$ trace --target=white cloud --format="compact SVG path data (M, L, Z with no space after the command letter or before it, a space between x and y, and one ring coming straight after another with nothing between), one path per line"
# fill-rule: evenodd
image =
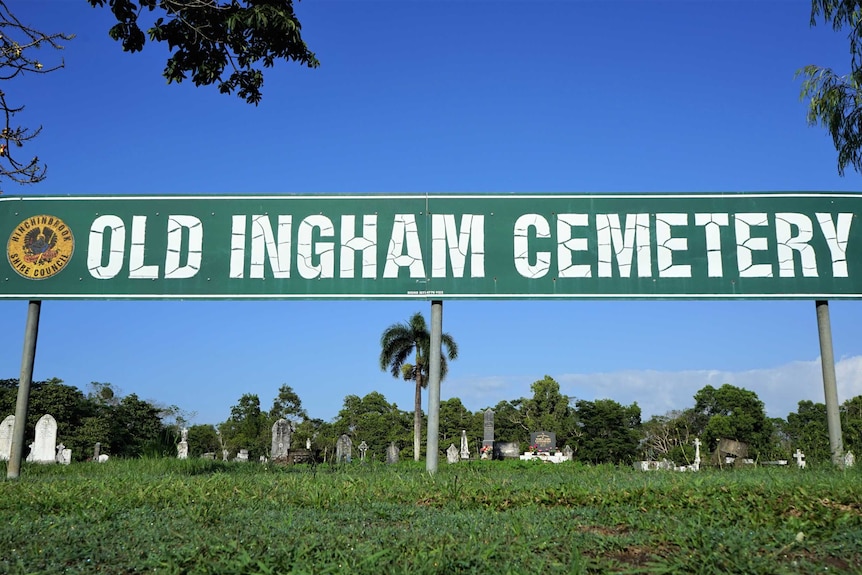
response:
M820 358L808 361L797 361L774 367L735 372L712 370L667 371L641 370L583 374L550 374L560 384L562 393L578 399L592 400L608 398L625 405L635 402L641 407L643 419L677 409L683 409L693 406L695 393L706 385L717 387L725 383L754 391L765 405L768 416L785 418L789 412L796 411L799 401L806 400L823 403L824 397ZM545 374L526 376L492 376L447 380L443 393L445 397L458 396L468 409L474 410L506 400L531 396L530 385ZM836 363L839 403L862 394L862 355L843 358Z

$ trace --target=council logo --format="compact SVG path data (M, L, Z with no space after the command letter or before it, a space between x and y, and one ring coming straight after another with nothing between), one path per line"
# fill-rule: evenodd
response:
M9 238L7 246L7 258L12 268L21 276L28 279L40 280L50 278L64 269L73 255L75 242L71 229L60 218L49 215L38 215L26 219L16 226Z

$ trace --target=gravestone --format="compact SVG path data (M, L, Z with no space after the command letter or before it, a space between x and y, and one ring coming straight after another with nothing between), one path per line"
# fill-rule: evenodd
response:
M568 444L563 448L562 452L564 460L568 461L572 461L574 452L574 451Z
M57 452L55 458L56 463L67 465L71 464L71 449L66 448L64 444L60 443L57 447Z
M98 461L100 456L100 450L101 446L100 442L96 442L94 446L93 459L93 461Z
M49 414L45 414L37 421L35 429L35 439L31 453L32 459L27 458L33 462L42 463L55 463L56 456L57 423L54 417Z
M470 453L468 443L467 435L465 430L462 430L461 438L461 442L460 455L461 459L470 459Z
M387 448L386 453L386 464L393 464L398 463L400 454L400 450L393 441Z
M459 450L452 442L446 452L447 456L447 462L450 464L459 463Z
M109 459L109 455L105 454L100 454L96 460L99 463L104 463L108 461Z
M11 456L12 433L14 425L15 415L8 415L0 424L0 461L8 461Z
M504 458L519 458L521 454L519 442L496 442L494 445L495 457Z
M272 459L276 461L287 457L289 452L292 431L290 422L285 419L279 419L274 423L272 428L271 455Z
M796 459L797 465L800 469L806 468L806 461L804 460L805 454L799 449L797 449L793 456Z
M483 447L489 447L493 448L494 442L494 436L495 432L494 427L494 411L489 408L484 413L483 438Z
M228 461L229 453L230 452L226 449L223 449L222 451L223 461Z
M336 443L336 463L339 463L343 461L349 463L352 461L352 440L348 435L344 434L339 437Z
M855 456L852 451L847 451L844 456L844 468L852 468L855 464Z
M556 436L554 432L538 431L530 434L530 441L531 449L540 452L551 452L556 450Z
M177 446L178 455L177 456L178 459L187 459L188 457L189 451L187 438L188 434L188 429L184 427L181 431L181 440Z
M358 448L360 452L360 459L361 463L365 463L366 453L369 447L365 441L363 440L358 447Z
M215 452L206 452L201 454L201 458L204 459L211 460L215 460Z
M240 462L248 462L249 460L249 454L247 449L240 449L235 459L235 461Z

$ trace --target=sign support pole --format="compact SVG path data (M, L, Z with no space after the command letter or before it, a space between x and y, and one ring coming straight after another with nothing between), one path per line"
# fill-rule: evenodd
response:
M21 369L18 390L11 446L11 451L7 469L7 479L18 479L20 472L22 458L30 392L34 365L41 304L40 300L31 300L29 304L25 330Z
M429 474L433 474L437 471L438 463L440 392L442 340L442 300L433 300L431 307L431 320L429 362L429 388L426 457L426 469Z
M828 301L824 300L816 300L816 307L817 318L821 355L821 360L825 398L826 412L832 463L837 466L843 467L843 443L837 392L837 384L834 359Z

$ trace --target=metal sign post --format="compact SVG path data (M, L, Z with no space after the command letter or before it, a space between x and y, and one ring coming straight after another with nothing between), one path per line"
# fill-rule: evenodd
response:
M22 359L13 430L10 457L7 468L7 479L15 479L19 477L24 445L24 438L27 420L28 405L34 365L40 315L41 301L35 300L29 302L25 331Z
M825 398L826 412L832 462L837 466L843 467L844 461L844 451L837 393L837 379L836 379L828 301L818 300L816 304L816 309L821 355L821 360Z
M426 455L426 469L428 473L433 474L437 471L438 457L441 368L442 338L442 300L433 300L431 306L431 319L429 367L429 398Z

